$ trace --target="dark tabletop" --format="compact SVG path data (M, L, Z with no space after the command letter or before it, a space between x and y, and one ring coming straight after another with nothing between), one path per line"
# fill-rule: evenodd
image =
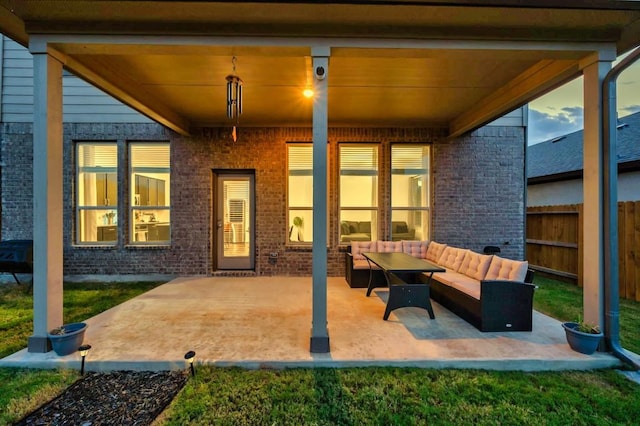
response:
M393 253L387 253L367 252L362 255L377 265L382 269L391 272L445 272L445 269L442 268L427 261L412 256L405 253L391 252Z

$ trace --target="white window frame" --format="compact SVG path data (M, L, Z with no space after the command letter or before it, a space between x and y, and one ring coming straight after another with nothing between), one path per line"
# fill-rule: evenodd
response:
M342 241L341 234L341 227L343 220L342 212L349 211L366 211L371 212L372 217L370 231L370 241L378 240L380 229L379 223L380 211L380 173L381 147L379 143L357 143L341 142L338 146L338 160L339 164L338 171L338 185L339 189L338 206L338 233L341 245L350 244L350 241ZM375 176L375 186L372 190L372 195L375 195L375 205L367 207L359 206L343 206L342 199L342 182L343 170L349 175L360 176ZM348 149L356 148L357 149L375 149L375 161L374 168L343 169L343 153L343 148Z
M129 187L129 244L138 246L170 246L172 241L171 236L172 219L171 208L171 194L170 187L172 178L170 160L171 147L169 141L128 141L128 165ZM137 195L135 192L135 186L134 173L146 173L165 173L169 175L168 186L165 190L166 201L165 205L137 205ZM137 240L136 217L136 211L140 211L144 212L145 210L150 212L163 210L168 212L169 221L168 240ZM151 147L153 146L163 146L168 148L168 167L156 166L142 166L134 167L132 160L133 156L131 151L136 147Z
M426 213L426 223L420 224L426 234L421 236L420 240L429 240L431 231L431 172L432 150L432 145L425 143L392 143L390 157L390 190L393 191L393 174L399 174L406 175L408 169L410 174L424 177L423 181L425 196L426 206L414 207L416 206L393 206L394 197L392 192L389 199L390 207L389 224L389 237L393 239L392 231L393 213L397 211L422 213ZM394 148L418 148L422 149L427 148L428 152L426 165L412 165L410 169L402 167L403 173L398 173L400 164L393 165L394 156L393 154Z
M81 140L74 143L74 153L76 161L74 211L75 209L74 244L84 246L90 245L113 246L117 245L120 233L118 230L115 240L105 241L100 241L96 239L95 241L82 241L81 237L83 233L82 229L83 223L82 218L84 212L106 210L115 211L115 215L112 219L112 223L107 223L102 225L111 225L119 227L118 222L119 213L118 206L118 199L120 188L118 184L118 145L116 140L102 141ZM97 199L95 206L84 203L81 206L80 199L84 199L80 193L81 188L80 177L80 172L99 173L112 173L116 175L116 193L114 198L110 199L105 199L105 203L99 204ZM82 146L100 146L98 145L116 147L116 152L115 165L101 166L81 166L81 161L79 151ZM96 224L96 228L100 226Z

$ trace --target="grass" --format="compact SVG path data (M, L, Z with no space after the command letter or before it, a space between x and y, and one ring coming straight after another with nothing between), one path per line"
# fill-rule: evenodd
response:
M481 424L515 424L522 425L555 424L589 425L596 424L635 424L640 415L640 387L613 371L528 373L524 372L495 372L464 370L429 370L410 368L380 368L249 370L198 366L196 377L190 381L157 422L158 425L210 424L229 425L280 424L346 425ZM10 424L57 395L79 377L78 373L70 370L36 370L0 368L0 424ZM130 284L64 284L64 322L81 321L151 288L158 284L134 283ZM31 330L32 297L19 286L0 286L0 357L24 347ZM536 282L535 308L561 320L574 320L582 310L582 291L574 286L539 277ZM640 303L621 301L621 335L626 348L639 352Z
M15 422L46 402L54 398L75 381L78 377L78 372L74 370L43 370L0 368L0 425L7 425Z
M9 424L16 421L43 403L55 397L78 378L77 370L41 370L0 368L0 425ZM82 321L147 291L159 285L161 283L145 282L134 282L130 283L65 283L63 297L63 315L65 323ZM28 338L33 333L33 298L27 286L14 284L2 284L0 288L0 359L26 347Z
M562 321L575 321L583 313L583 294L582 289L576 286L544 277L537 277L534 281L538 288L535 293L534 300L534 309ZM640 303L620 298L620 340L623 347L636 353L640 354Z
M466 370L430 370L411 368L371 368L267 370L249 371L231 368L215 368L203 366L173 402L158 423L164 425L194 425L205 424L228 425L348 425L483 424L494 425L503 424L524 425L555 424L560 425L635 424L640 414L640 387L613 371L545 373L493 372Z

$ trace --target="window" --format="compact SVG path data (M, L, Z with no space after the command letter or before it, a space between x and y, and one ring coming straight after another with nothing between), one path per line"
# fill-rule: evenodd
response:
M117 143L91 142L78 142L76 146L77 171L76 182L76 243L81 244L88 243L97 244L114 245L118 238L118 205L117 158Z
M391 237L393 241L404 240L429 240L429 233L430 179L429 175L430 147L426 145L408 144L394 144L391 148Z
M297 243L300 242L312 242L313 218L313 144L291 143L287 145L288 155L288 186L287 190L288 196L288 241Z
M377 220L378 198L378 145L353 145L341 144L339 148L340 172L340 243L347 243L353 241L365 241L376 240L378 227Z
M131 212L130 241L134 244L168 244L170 239L170 148L168 143L145 143L130 143L130 182L131 196L130 200Z

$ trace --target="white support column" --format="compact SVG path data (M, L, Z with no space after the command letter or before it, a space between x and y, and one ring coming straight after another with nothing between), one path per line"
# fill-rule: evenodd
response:
M611 61L616 58L611 55L600 54L580 66L583 68L584 100L584 167L583 190L584 194L583 215L583 287L584 321L603 326L604 314L603 294L604 278L603 214L602 165L602 108L601 85L607 73L611 68Z
M327 315L327 153L328 131L328 107L327 82L329 66L330 47L313 47L312 52L312 66L314 98L313 111L313 241L312 268L312 324L310 344L310 353L325 353L330 352Z
M28 338L28 352L48 352L50 348L47 337L48 330L61 325L63 320L63 197L62 178L63 174L62 89L62 64L47 53L38 51L33 53L34 69L33 182L34 210L33 214L34 264L33 284L34 334Z

